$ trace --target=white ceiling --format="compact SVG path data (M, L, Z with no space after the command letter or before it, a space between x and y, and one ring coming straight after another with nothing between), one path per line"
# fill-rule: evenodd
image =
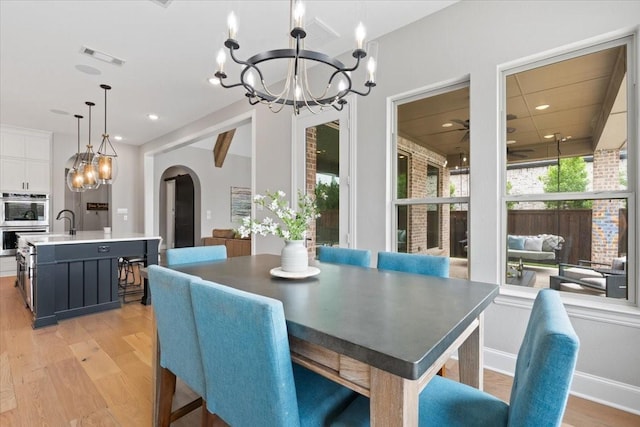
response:
M262 50L288 47L288 23L289 1L212 1L172 0L166 8L154 0L69 1L0 1L0 123L22 127L46 130L75 136L77 127L74 114L84 114L82 133L86 135L88 110L85 101L96 102L92 115L92 140L98 141L104 126L104 94L99 85L105 83L113 87L108 96L108 130L110 135L123 135L123 143L140 145L245 97L240 89L227 90L211 86L206 80L216 71L215 57L226 36L226 17L233 9L239 20L238 40L241 47L238 53L243 59ZM306 21L309 25L318 18L340 36L321 43L310 34L306 45L334 56L354 48L354 29L361 20L367 29L367 39L376 38L450 5L457 1L306 1ZM83 45L125 60L124 66L117 66L80 54ZM77 66L88 66L100 71L98 76L78 71ZM151 122L145 117L151 112L160 116L159 121Z

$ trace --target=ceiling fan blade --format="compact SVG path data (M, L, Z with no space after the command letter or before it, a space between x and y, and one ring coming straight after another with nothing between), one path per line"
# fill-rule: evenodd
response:
M460 141L461 143L465 142L469 140L469 130L467 130Z
M511 114L507 114L506 119L507 121L512 120L517 118L517 115Z
M449 121L459 124L467 129L469 128L469 120L464 121L459 119L452 119Z

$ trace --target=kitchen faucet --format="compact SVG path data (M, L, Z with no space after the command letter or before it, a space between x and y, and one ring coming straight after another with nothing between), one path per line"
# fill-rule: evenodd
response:
M70 228L69 233L70 235L74 235L76 234L75 223L75 214L72 210L66 209L62 209L58 214L55 220L66 219L70 220ZM67 212L71 214L71 218L61 215L65 212Z

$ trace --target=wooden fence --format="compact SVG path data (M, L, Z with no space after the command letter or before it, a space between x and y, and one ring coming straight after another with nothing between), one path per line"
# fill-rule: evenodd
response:
M559 260L563 262L575 263L579 260L591 260L591 245L592 211L588 209L566 209L561 211L551 210L513 210L509 211L507 222L507 233L514 235L525 235L554 234L562 236L565 240ZM452 255L466 257L464 246L460 244L460 236L464 236L467 229L467 211L451 211L450 218L450 250Z

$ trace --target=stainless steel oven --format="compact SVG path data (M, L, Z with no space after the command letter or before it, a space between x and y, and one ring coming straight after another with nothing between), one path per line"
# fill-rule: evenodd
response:
M2 246L0 249L0 255L15 255L19 245L18 238L18 234L49 233L49 226L33 226L31 227L0 227L0 239Z
M9 226L18 226L22 227L31 226L49 226L49 198L47 194L2 193L0 199L0 226L6 227Z

